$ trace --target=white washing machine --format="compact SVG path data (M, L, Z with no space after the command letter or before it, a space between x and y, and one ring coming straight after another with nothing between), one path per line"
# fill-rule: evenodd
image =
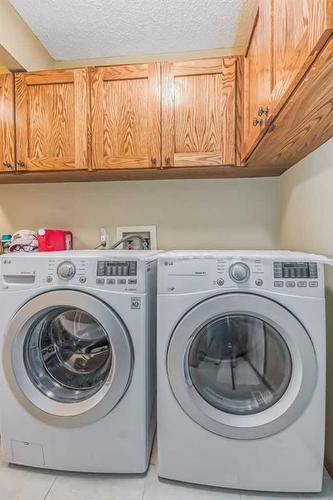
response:
M1 256L0 301L1 363L0 386L1 432L5 461L13 463L53 469L111 473L144 473L148 466L155 425L155 385L154 380L156 276L156 251L77 251Z
M302 492L319 492L322 486L324 447L325 387L325 310L323 265L307 259L304 253L290 261L280 251L277 258L271 253L254 256L240 253L170 252L160 257L158 268L157 386L159 475L164 478L221 487L251 490Z

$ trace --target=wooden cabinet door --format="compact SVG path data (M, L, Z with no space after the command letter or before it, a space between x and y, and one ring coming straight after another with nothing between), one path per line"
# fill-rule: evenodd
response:
M291 93L326 41L332 31L333 25L333 3L329 0L270 0L272 12L272 102L275 106L282 97L287 98L286 93Z
M333 88L333 37L317 57L314 64L295 89L292 99L289 99L250 158L248 163L248 167L263 168L267 170L267 166L273 171L280 168L280 173L295 164L322 144L333 137L333 108L332 104Z
M271 29L270 6L270 0L259 0L259 6L248 46L245 59L245 76L244 84L245 88L244 105L244 152L246 156L255 143L270 114L271 102Z
M235 165L235 111L236 61L234 57L195 60L184 62L170 62L162 63L162 166L173 167L231 165Z
M160 124L161 120L160 89L160 63L149 63L95 68L92 72L91 100L92 104L92 166L96 169L147 168L154 167L160 167L161 157L161 131Z
M71 69L69 70L55 70L32 73L20 73L16 75L15 83L16 101L15 107L16 115L16 148L17 168L21 170L62 170L85 169L89 166L89 102L88 69Z
M15 170L15 166L14 125L14 79L12 74L4 74L0 76L0 171L8 171Z

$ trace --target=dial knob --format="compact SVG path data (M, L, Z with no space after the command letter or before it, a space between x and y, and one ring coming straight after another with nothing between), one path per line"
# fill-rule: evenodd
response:
M238 283L243 283L247 281L248 281L250 274L250 270L247 264L240 262L239 262L232 264L232 265L229 269L229 273L232 280Z
M58 265L57 271L58 277L64 280L70 280L75 275L76 271L76 269L73 263L69 261L65 261Z

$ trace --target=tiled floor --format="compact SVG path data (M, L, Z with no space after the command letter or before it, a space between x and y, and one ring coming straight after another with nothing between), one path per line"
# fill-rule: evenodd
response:
M1 461L0 466L0 500L7 500L242 500L246 499L250 500L297 499L333 499L333 482L325 471L323 492L316 495L286 495L280 494L272 495L265 493L246 493L234 491L199 487L162 481L158 481L156 465L152 464L146 477L123 477L108 475L70 473L59 473L15 466L9 466Z

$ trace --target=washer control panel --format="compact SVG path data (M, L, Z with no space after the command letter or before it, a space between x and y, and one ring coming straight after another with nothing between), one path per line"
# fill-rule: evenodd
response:
M76 269L74 264L70 261L65 261L61 263L60 263L57 268L57 274L60 279L65 280L69 280L73 278L76 272ZM50 282L50 278L49 281L47 282Z
M287 295L310 296L324 296L324 265L313 262L297 262L275 261L268 259L237 257L212 258L208 257L173 258L166 255L159 258L159 293L188 293L209 290L244 290L251 289L259 292L270 291Z
M118 277L129 276L134 277L132 276L137 276L137 261L105 261L101 260L97 262L97 273L96 271L97 276L102 277L114 276Z
M134 291L138 292L145 290L147 273L151 270L150 263L135 259L127 260L112 260L99 258L79 257L64 258L57 256L44 257L32 256L13 256L2 259L1 272L1 282L3 288L33 288L42 286L53 287L64 287L95 288L106 291L129 292Z

